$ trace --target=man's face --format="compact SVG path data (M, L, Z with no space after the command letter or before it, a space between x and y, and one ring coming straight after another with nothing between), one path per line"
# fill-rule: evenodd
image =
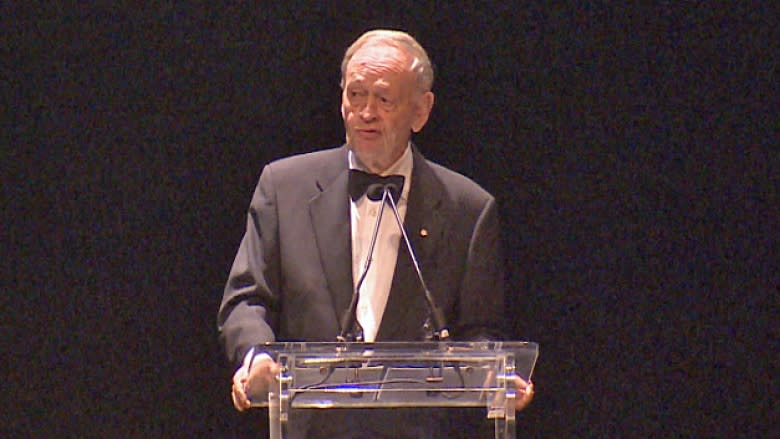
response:
M405 150L412 131L419 131L427 120L433 98L432 93L422 93L416 89L416 81L415 74L409 70L410 58L397 48L383 45L371 45L358 50L348 64L345 74L341 108L346 130L347 141L361 163L373 172L382 172L399 159Z

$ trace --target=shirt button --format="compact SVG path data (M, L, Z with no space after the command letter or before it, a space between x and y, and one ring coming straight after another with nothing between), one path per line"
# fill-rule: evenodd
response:
M375 217L377 214L377 209L375 208L371 208L369 212L371 216Z

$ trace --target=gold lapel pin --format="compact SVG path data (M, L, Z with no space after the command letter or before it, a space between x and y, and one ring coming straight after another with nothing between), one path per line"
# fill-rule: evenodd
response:
M421 231L419 232L421 237L427 237L428 235L429 234L427 229L423 228L419 230Z

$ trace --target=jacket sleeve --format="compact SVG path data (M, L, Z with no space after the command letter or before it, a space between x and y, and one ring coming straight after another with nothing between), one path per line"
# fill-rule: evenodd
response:
M261 174L258 184L254 192L247 216L246 229L228 277L217 318L217 323L220 342L224 348L229 361L236 365L240 364L247 351L254 345L274 341L278 314L280 274L277 203L271 168L267 165Z
M478 216L469 240L466 260L460 288L460 303L457 320L458 327L454 332L457 338L474 340L487 339L500 339L506 337L506 320L504 302L504 262L501 252L499 222L495 199L490 196Z

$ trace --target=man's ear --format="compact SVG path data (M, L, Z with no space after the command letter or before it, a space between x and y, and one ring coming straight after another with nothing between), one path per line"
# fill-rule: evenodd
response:
M414 118L412 122L412 131L416 133L422 130L428 119L434 103L435 98L432 92L428 91L419 96L417 100Z

